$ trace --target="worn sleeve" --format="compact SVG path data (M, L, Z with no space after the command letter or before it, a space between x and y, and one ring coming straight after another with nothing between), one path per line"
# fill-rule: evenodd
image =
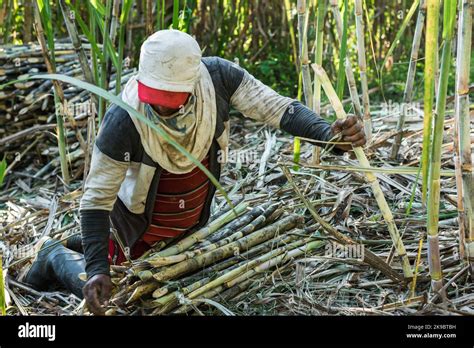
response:
M282 96L269 87L264 84L249 73L243 69L243 76L242 80L230 99L231 105L245 116L268 124L279 129L281 118L289 106L294 100L290 98Z
M293 101L285 111L280 122L280 128L285 131L295 136L312 139L324 142L331 140L331 127L328 122L301 103L297 101ZM324 147L324 144L319 143L318 145Z
M245 116L260 121L264 122L274 127L279 128L293 135L325 142L330 140L331 136L331 127L329 123L304 105L296 100L286 97L280 95L272 89L254 77L245 70L234 65L232 68L240 71L243 76L239 81L239 85L234 90L230 100L232 105ZM235 78L229 78L230 81L235 81ZM323 146L322 142L317 144ZM230 76L230 72L226 75Z
M88 278L98 274L109 274L108 253L108 242L110 230L110 224L109 215L115 203L119 189L126 175L133 149L130 145L130 136L126 120L121 113L114 113L112 109L105 117L94 146L90 169L85 183L83 195L80 204L80 212L82 241L86 263L86 271Z
M109 215L117 198L117 194L124 179L128 168L128 163L117 161L102 153L97 146L94 146L91 164L91 168L85 184L84 194L81 200L80 210L82 241L86 263L86 272L89 278L97 274L109 274L108 253L108 242L110 227Z

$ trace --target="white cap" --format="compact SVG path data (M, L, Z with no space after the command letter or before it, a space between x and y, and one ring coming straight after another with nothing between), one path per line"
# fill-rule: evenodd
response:
M176 30L159 30L152 35L142 44L140 54L138 78L140 82L148 87L167 91L178 92L192 92L197 81L200 77L200 63L202 55L199 45L195 39L186 33Z

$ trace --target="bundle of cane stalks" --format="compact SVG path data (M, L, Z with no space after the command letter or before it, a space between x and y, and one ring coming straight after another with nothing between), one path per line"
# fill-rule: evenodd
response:
M91 136L97 128L93 121L97 118L97 101L91 98L90 93L75 86L63 85L65 104L55 106L52 80L27 79L29 77L48 72L40 45L36 43L5 46L0 46L0 114L0 153L3 153L9 166L7 174L17 170L19 178L32 177L45 180L59 167L59 155L55 133L57 126L55 114L57 110L64 119L67 159L72 171L72 178L79 177L83 174L84 158L89 152ZM69 40L62 39L55 42L55 66L57 73L84 80L83 71L76 52ZM136 71L135 69L124 69L121 76L121 84L124 85ZM115 91L115 70L110 70L108 90ZM90 64L92 64L90 44L83 43L83 47ZM44 161L35 161L35 166L24 171L20 170L31 163L31 159L39 157Z
M233 209L228 210L205 227L187 236L170 246L163 248L164 243L159 244L140 259L132 261L130 269L125 266L112 267L114 276L113 280L120 288L110 301L116 306L109 310L107 314L132 313L138 309L152 315L175 313L185 313L195 310L202 304L219 305L211 299L216 297L229 299L243 292L250 285L253 278L264 272L270 271L292 259L308 255L323 246L324 242L316 237L316 225L303 227L304 220L303 216L285 212L280 203L269 201L250 208L248 202L241 202Z

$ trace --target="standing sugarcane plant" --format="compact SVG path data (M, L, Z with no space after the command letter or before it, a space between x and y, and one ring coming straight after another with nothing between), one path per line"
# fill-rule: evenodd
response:
M64 0L60 0L59 3L64 20L68 33L77 55L86 81L92 84L96 84L94 78L87 56L85 52L80 38L76 27L73 21L75 17L75 13L67 6ZM97 99L95 95L91 95L93 102L97 107Z
M179 30L179 0L174 0L173 3L173 10L172 25L173 29Z
M288 24L290 37L292 46L293 58L298 76L300 76L300 70L298 66L297 51L295 34L293 24L293 19L291 13L291 5L289 0L284 0L284 7ZM299 163L301 142L299 138L295 136L293 146L293 161L296 163ZM295 164L295 169L299 168Z
M359 66L362 91L363 113L364 127L365 133L367 137L368 142L370 142L372 138L372 122L370 112L370 103L368 89L367 72L366 55L365 44L364 37L365 39L364 30L363 15L362 0L355 0L355 8L356 30L357 43L358 59Z
M452 52L452 42L454 35L454 26L456 14L456 0L446 0L444 3L443 20L443 38L444 44L442 52L440 78L438 85L438 93L436 101L435 122L432 138L431 159L429 168L428 195L428 247L429 263L432 286L432 289L437 292L441 290L443 286L443 282L440 258L438 228L440 200L440 190L441 182L440 178L441 162L441 151L443 139L445 114L449 72L451 64ZM428 6L428 12L431 10Z
M317 0L317 7L316 11L317 15L316 31L315 58L315 64L322 66L323 54L324 25L324 19L326 14L327 0ZM313 111L319 115L321 112L321 85L318 79L315 78L314 82L313 101L312 103L313 107Z
M0 314L1 316L5 316L6 314L6 299L5 295L4 276L2 259L2 255L0 253Z
M53 33L51 18L51 11L48 0L47 1L39 0L35 3L35 24L36 34L41 47L46 66L49 73L56 73L55 62L54 35ZM65 184L69 184L70 178L67 156L67 150L63 114L60 107L56 107L55 114L56 112L57 132L58 145L60 164L62 177ZM60 105L60 104L64 106L64 97L62 89L58 81L53 81L54 93L54 101L56 106ZM46 40L43 26L43 21L46 26ZM65 112L67 108L63 107Z
M411 279L413 274L405 247L401 238L393 217L392 213L383 194L381 187L375 174L369 171L365 172L367 179L371 186L377 202L388 228L395 249L401 259L403 272L405 277ZM327 75L323 68L315 64L312 65L312 66L335 112L338 119L345 119L347 116L342 104ZM353 150L361 166L364 168L370 169L370 164L361 146L353 149Z
M307 0L298 0L297 3L298 33L299 45L299 61L301 69L303 93L305 103L308 108L312 109L313 98L312 85L309 63L308 46L307 34L308 30L309 12L309 8L307 4ZM300 139L295 139L295 155L295 163L298 163L300 154Z
M309 9L306 2L308 0L298 0L297 4L298 20L298 27L299 47L300 57L299 55L302 76L303 92L305 103L307 107L312 109L312 94L312 86L309 63L308 50L308 42L307 37L308 27L309 13Z
M456 159L456 169L458 196L458 204L460 235L460 250L465 250L465 254L471 263L474 261L474 180L470 134L471 129L470 124L469 101L469 78L471 54L472 36L472 13L474 6L472 0L462 0L459 13L456 70L455 113L456 126L457 132L456 150L457 154Z
M289 0L284 0L283 4L284 6L285 12L289 30L289 34L291 42L292 48L292 55L293 61L295 65L297 73L299 72L297 61L297 51L295 34L293 24L293 19L291 13L291 5Z
M323 53L324 23L325 16L326 14L327 0L317 0L316 15L317 19L316 26L315 60L315 64L322 65ZM317 115L321 115L321 85L316 77L314 80L313 103L312 101L313 110ZM320 152L321 148L317 146L314 146L312 160L313 164L318 165L320 161Z
M412 46L408 71L403 98L404 107L397 123L397 132L392 145L390 158L395 160L397 158L403 135L403 129L405 122L406 113L413 98L413 90L415 78L417 61L421 42L422 32L424 26L426 11L426 4L425 0L421 0L420 6L417 19L413 41Z
M106 0L106 3L104 19L102 35L103 46L106 47L110 44L114 44L110 39L109 32L111 21L112 0ZM103 58L105 58L101 61L101 65L100 84L101 88L108 90L108 83L109 61L109 53L107 49L104 49ZM99 126L105 113L106 107L106 99L99 99L98 118Z
M133 2L133 0L124 0L122 7L122 11L120 16L119 25L118 60L116 75L116 82L115 91L116 95L120 94L121 88L121 79L123 67L124 67L123 60L125 41L125 34L126 26Z
M344 65L347 82L349 88L351 99L353 104L354 110L355 115L362 119L362 114L359 96L356 84L354 75L349 58L344 54L339 55L345 57ZM341 46L343 48L344 37L343 32L344 34L343 26L344 28L342 17L338 5L338 0L330 0L331 9L335 20L336 28Z
M312 98L313 94L313 90L311 84L311 75L309 69L308 44L308 29L309 9L306 3L306 0L298 0L297 6L298 16L298 38L299 42L300 58L301 72L303 80L303 93L304 99L306 106L312 109L313 107L313 100Z
M422 157L421 161L422 171L422 202L426 204L429 167L432 131L433 109L433 105L435 89L435 78L437 66L438 35L440 3L438 0L427 0L427 21L425 39L425 58L424 81L424 111L423 134Z

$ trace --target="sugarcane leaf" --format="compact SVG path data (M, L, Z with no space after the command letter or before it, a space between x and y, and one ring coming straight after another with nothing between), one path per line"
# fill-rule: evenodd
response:
M56 80L71 84L78 87L86 90L99 96L120 107L141 121L145 123L154 130L170 144L182 153L204 172L210 180L223 195L230 207L234 208L234 207L226 192L219 182L205 166L190 153L173 139L157 125L126 103L119 97L101 88L75 78L59 74L43 74L39 75L34 75L23 80L36 79L43 79Z
M454 29L454 24L456 16L456 1L451 0L447 0L444 2L443 21L443 38L445 41L447 37L450 36Z
M6 306L5 293L4 280L3 269L2 256L0 253L0 314L3 316L7 315L6 314Z
M0 163L0 187L3 183L3 179L4 181L5 174L7 167L7 163L5 157Z
M347 54L347 42L348 10L348 0L344 0L344 8L343 23L343 27L341 41L341 45L339 57L338 75L337 78L336 89L339 99L342 99L344 91L345 83L345 66Z
M118 64L119 64L118 60L117 53L111 41L107 39L108 35L109 34L104 34L105 32L105 25L103 17L97 10L95 7L91 7L92 11L93 18L95 19L96 24L100 31L102 35L102 37L106 37L104 44L105 47L114 67L117 68ZM105 13L105 8L104 11Z
M52 20L51 8L50 7L49 0L37 0L38 7L43 25L45 32L48 44L49 49L52 50L54 49L54 37L52 25L53 21Z
M125 0L120 18L119 40L118 51L118 60L119 64L116 69L116 89L115 91L117 95L120 93L121 87L121 79L123 66L122 66L125 41L125 33L126 23L128 19L128 15L131 9L133 2L132 0Z
M416 190L420 176L422 167L420 166L418 169L417 175L414 183L413 184L413 188L411 194L409 203L406 210L405 215L407 217L410 215L411 211L415 196Z
M94 0L90 0L90 3L97 12L102 16L106 15L105 14L105 7L100 1Z
M101 61L104 59L102 51L97 44L95 37L90 31L88 27L80 16L76 16L75 19L77 22L82 31L90 43L94 52L95 52ZM75 9L77 13L77 6Z
M122 13L121 11L120 20L120 24L124 25L127 21L130 10L133 3L133 0L125 0L123 4Z

